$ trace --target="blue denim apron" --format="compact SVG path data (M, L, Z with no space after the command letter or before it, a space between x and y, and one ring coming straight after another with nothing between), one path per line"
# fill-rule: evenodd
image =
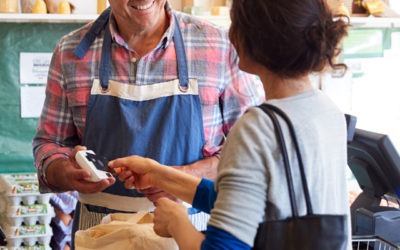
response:
M75 53L79 58L83 57L98 34L105 29L99 73L99 79L94 80L89 99L85 131L82 144L93 151L98 155L111 159L132 155L138 155L151 158L165 165L179 166L191 163L203 158L202 149L205 144L201 105L198 93L197 81L189 78L185 50L179 25L176 18L173 38L177 59L178 79L160 83L149 83L145 85L133 85L117 82L110 79L112 39L109 28L110 9L106 9L98 18L76 49ZM101 192L96 194L80 194L80 203L76 211L80 221L74 221L74 224L78 223L81 230L97 224L103 215L114 212L135 212L141 210L151 210L154 206L143 195L135 190L126 189L118 179L115 184ZM85 216L79 216L82 209L86 210ZM95 219L97 213L100 217Z

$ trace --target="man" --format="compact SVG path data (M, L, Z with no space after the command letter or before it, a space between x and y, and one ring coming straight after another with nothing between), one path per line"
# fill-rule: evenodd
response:
M44 108L33 143L35 160L42 192L76 190L80 193L74 220L74 230L87 228L97 224L105 214L115 212L133 212L153 209L152 202L163 196L172 197L158 189L137 190L124 188L123 183L110 178L97 182L88 182L89 172L78 168L73 158L78 150L91 149L98 155L111 159L135 154L151 158L199 177L215 178L219 154L226 135L234 123L245 110L262 102L263 97L261 83L254 77L238 70L237 57L225 31L185 14L173 11L166 0L110 0L110 7L95 21L63 37L55 49L50 67ZM200 230L206 226L207 217L193 210L192 221Z

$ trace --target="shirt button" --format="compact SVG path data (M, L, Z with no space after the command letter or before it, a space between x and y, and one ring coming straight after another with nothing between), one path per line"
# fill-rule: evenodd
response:
M136 63L137 62L137 58L136 57L132 57L131 60L132 63Z

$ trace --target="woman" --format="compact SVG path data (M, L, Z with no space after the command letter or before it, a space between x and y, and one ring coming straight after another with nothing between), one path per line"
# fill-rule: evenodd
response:
M230 29L230 38L238 52L240 60L239 65L240 69L259 76L264 86L267 102L278 107L288 114L294 126L301 149L315 214L349 214L346 183L346 127L344 115L325 94L313 87L309 77L309 73L322 71L328 66L338 69L345 69L345 65L333 63L339 51L337 47L340 41L347 33L347 23L340 19L335 19L323 0L306 0L302 1L282 0L233 0L231 12L232 22ZM195 230L189 223L183 206L165 198L159 199L156 203L154 229L160 236L173 236L181 249L251 249L256 235L258 224L263 221L265 205L267 202L265 220L285 219L291 215L289 198L280 151L275 138L273 125L268 116L259 108L250 108L234 126L227 139L222 152L216 182L183 174L149 159L134 156L113 161L110 166L123 170L119 176L127 188L134 186L139 190L151 187L158 187L198 208L211 214L207 229L204 234ZM295 190L301 190L301 184L297 168L293 168ZM291 165L298 166L293 145L288 145ZM304 200L301 194L296 194L300 204L299 209L301 215L305 214ZM284 129L285 137L289 138L288 131Z

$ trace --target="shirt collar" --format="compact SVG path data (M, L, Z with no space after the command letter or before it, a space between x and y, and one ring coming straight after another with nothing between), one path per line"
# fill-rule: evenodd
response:
M170 24L156 48L156 49L161 48L165 49L169 44L173 37L173 35L175 24L175 20L171 6L168 1L166 1L165 8L167 14L167 18L169 18L169 22ZM125 47L127 49L132 51L132 50L124 40L120 34L119 33L115 19L111 9L110 16L110 24L109 22L110 27L110 31L113 41L114 41L118 44Z

